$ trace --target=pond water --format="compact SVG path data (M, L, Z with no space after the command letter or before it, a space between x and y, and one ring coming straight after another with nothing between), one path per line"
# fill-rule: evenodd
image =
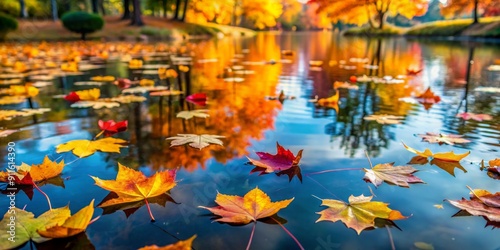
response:
M237 226L213 222L211 213L197 206L213 206L216 193L243 195L257 186L269 195L273 201L296 197L289 206L277 214L287 222L283 224L306 249L391 249L391 237L397 249L417 249L415 242L429 243L436 249L500 249L499 227L478 216L452 217L458 210L443 199L458 200L469 195L468 187L500 192L499 180L491 179L480 167L481 159L490 160L500 156L499 93L477 91L477 87L500 87L500 71L492 71L487 68L500 58L500 47L496 44L409 41L404 39L382 39L347 38L328 32L310 33L261 33L251 38L227 38L188 45L194 56L190 71L190 93L207 93L209 119L175 119L175 113L188 108L197 108L178 97L150 97L143 103L124 104L114 109L71 109L66 101L52 96L95 87L75 84L96 75L109 75L134 79L149 78L158 80L158 74L128 69L128 64L115 60L90 62L103 67L86 71L82 74L55 78L50 85L40 88L40 93L33 101L35 106L49 108L53 111L35 117L23 117L1 122L1 127L22 129L1 140L2 167L7 165L7 142L16 142L16 163L40 164L45 156L70 163L64 168L59 185L44 184L41 188L51 199L53 208L69 204L73 213L95 199L97 205L109 192L95 185L89 174L106 180L115 178L119 163L150 175L159 170L178 168L177 185L169 193L174 202L167 201L164 207L155 204L151 206L157 222L151 223L145 205L134 212L96 210L94 216L104 214L82 234L72 238L31 246L40 249L60 249L64 247L86 249L135 249L147 245L165 245L197 235L193 249L245 249L252 230L252 224ZM347 201L349 195L376 195L373 200L385 202L410 218L395 221L397 227L364 230L360 235L340 222L315 222L320 216L315 213L324 209L317 197ZM308 174L326 170L349 168L369 168L366 152L374 164L394 162L398 165L406 165L415 155L404 148L401 141L418 150L428 148L435 152L453 151L457 153L472 152L458 164L432 164L412 165L420 171L415 174L426 184L412 184L410 189L384 183L377 188L373 184L363 181L364 172L359 170ZM80 160L70 153L55 153L55 146L71 140L92 138L99 132L98 119L129 120L129 130L116 135L131 142L120 154L98 153ZM304 149L300 165L302 178L253 173L246 157L257 158L256 152L276 153L276 141L294 153ZM407 68L424 69L415 76L409 76L401 83L357 83L358 89L339 89L340 99L338 109L317 107L310 99L328 97L334 94L333 81L348 81L351 75L394 76L407 74ZM296 243L278 224L258 222L251 249L298 249ZM223 135L224 146L213 145L200 150L185 146L171 147L167 137L183 133ZM48 209L46 198L34 189L31 200L27 191L16 194L16 206L32 212L37 216ZM460 134L472 142L467 144L443 145L425 143L417 135L425 132ZM426 109L423 104L406 102L399 99L425 90L429 86L442 100ZM379 124L362 118L372 114L389 114L403 117L401 124ZM463 111L494 116L490 121L464 120L455 116ZM104 97L116 96L120 90L110 83L99 86ZM146 64L169 64L164 53L151 55ZM279 102L265 97L278 95L282 90L285 95L296 97ZM8 196L0 196L0 213L6 213L8 206ZM226 82L223 77L243 77L243 82ZM367 64L377 65L378 69L364 69L363 57ZM310 67L309 61L323 61L321 67ZM28 104L2 106L17 109ZM282 55L282 50L290 50L294 53ZM468 70L471 80L466 84ZM443 210L434 206L443 204Z

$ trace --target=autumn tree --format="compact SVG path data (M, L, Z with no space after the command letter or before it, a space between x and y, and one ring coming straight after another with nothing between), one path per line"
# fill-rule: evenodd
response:
M272 27L276 25L276 19L280 17L283 11L283 7L280 0L242 0L241 6L243 18L245 22L247 21L252 23L254 27L259 29L263 29L267 27Z
M441 12L444 16L448 17L452 17L461 14L468 14L472 12L474 21L474 23L479 23L479 12L485 13L492 9L500 7L500 3L496 0L448 0L445 4L441 4Z
M220 1L212 0L191 0L189 3L189 7L187 13L186 13L188 21L198 23L213 22L221 24L228 24L231 22L231 18L233 14L233 9L235 2L234 0L218 0Z
M396 1L390 0L320 0L309 0L308 4L318 4L317 13L326 12L328 16L333 22L340 21L351 24L362 25L368 23L371 27L375 27L375 23L379 25L375 28L383 29L387 16L392 16L401 15L409 19L425 14L428 6L428 0L400 0Z

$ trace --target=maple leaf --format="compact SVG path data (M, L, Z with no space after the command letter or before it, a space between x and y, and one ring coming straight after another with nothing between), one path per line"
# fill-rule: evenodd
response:
M500 158L496 158L496 159L491 160L488 162L489 166L487 168L484 164L484 160L481 161L481 170L487 169L487 175L492 178L495 179L500 180Z
M339 93L337 90L336 94L330 97L326 98L322 98L317 101L317 104L321 106L329 106L333 105L338 104L339 98Z
M440 96L435 95L432 91L430 87L428 87L425 92L415 97L415 98L419 103L426 104L434 104L440 102L441 99Z
M191 95L190 95L186 97L186 101L187 101L196 105L202 106L206 106L207 98L206 94L204 93L196 93Z
M164 194L176 185L175 178L176 174L175 170L156 172L152 177L146 177L142 172L134 170L118 163L118 172L115 180L102 180L96 177L91 176L94 180L96 185L109 191L116 193L118 197L106 201L100 204L99 207L104 207L113 206L119 204L134 202L144 200L146 204L152 220L154 221L154 218L149 207L148 198L159 196Z
M296 157L290 150L283 148L278 142L276 143L277 151L276 155L272 155L268 153L264 152L257 152L256 154L259 156L260 160L253 159L249 157L247 157L251 164L257 167L251 172L260 171L262 175L264 173L269 173L287 170L294 166L298 165L302 156L303 150L299 150Z
M223 142L218 138L225 138L225 136L215 135L211 135L205 134L201 135L191 134L178 134L177 136L166 138L166 140L172 140L171 143L171 147L176 146L187 144L190 146L201 150L201 149L210 145L211 144L223 145Z
M335 81L333 85L333 87L335 90L341 88L343 88L357 90L360 88L357 85L348 83L346 82ZM356 81L355 79L354 84Z
M435 159L437 159L445 161L457 162L461 160L470 154L470 151L466 153L460 154L456 154L452 151L448 152L434 153L428 149L426 149L423 151L418 151L410 147L403 143L403 145L407 150L420 156L428 158L428 157L432 157Z
M111 82L115 81L115 77L113 76L93 76L95 77L91 77L90 80L93 81Z
M354 229L358 235L366 228L375 227L375 218L394 220L406 219L407 217L402 215L398 210L393 210L389 208L387 203L375 201L371 201L372 196L365 197L364 195L356 196L350 195L348 204L343 201L330 199L322 199L322 206L327 206L328 208L316 213L320 214L320 218L315 222L324 221L330 221L335 222L340 220L348 227Z
M186 240L181 240L173 244L168 245L160 247L156 245L147 246L137 249L140 250L191 250L192 248L192 243L196 237L196 235L193 235L193 236Z
M269 217L275 214L280 210L287 207L295 198L274 202L273 203L268 195L257 187L250 191L242 197L234 195L228 195L217 193L215 201L218 205L217 207L210 207L200 206L198 207L206 209L214 214L221 217L215 220L215 221L228 223L245 224L256 221L263 218Z
M112 83L122 89L125 89L130 87L132 83L130 79L124 78L120 78L115 81Z
M26 98L23 96L5 96L0 98L0 105L2 105L17 104L22 103L26 101Z
M38 243L51 240L40 235L37 231L56 225L62 224L66 219L70 217L70 211L68 207L65 207L52 209L35 218L33 213L17 208L13 208L12 211L15 211L15 222L12 226L8 224L12 222L10 218L12 216L7 210L0 224L6 226L4 229L13 227L15 234L12 235L4 231L0 236L0 249L12 249L18 247L31 240ZM8 237L15 237L14 241L9 240Z
M83 208L72 216L68 218L61 224L59 224L48 226L42 229L38 229L37 231L42 237L53 238L65 238L70 237L76 235L85 231L87 227L91 222L94 211L94 200L92 200L89 205Z
M147 100L147 98L143 96L129 95L122 95L115 97L111 98L101 99L106 101L113 102L126 103L143 102Z
M146 199L138 201L123 203L105 206L106 207L101 207L103 210L103 215L107 214L111 214L117 211L122 210L125 214L127 218L137 211L141 207L146 204ZM180 204L176 202L171 196L165 193L158 196L147 198L148 204L156 204L165 207L167 202L171 202L176 204ZM115 192L110 192L98 205L99 208L103 204L104 204L110 200L115 199L119 197Z
M116 133L122 132L126 130L127 130L128 122L127 120L118 122L113 121L115 120L102 121L104 120L99 120L98 123L99 128L102 130L105 136L110 136Z
M398 166L394 167L394 161L393 163L377 164L371 169L363 169L366 173L363 179L367 182L371 182L377 187L384 182L391 183L403 187L409 187L409 183L424 183L424 181L417 177L412 174L418 171L418 170L410 166Z
M405 119L404 118L403 116L398 116L383 114L379 115L371 115L363 117L363 119L370 121L371 121L375 120L377 123L382 124L401 124L401 119Z
M446 200L452 205L456 207L466 211L470 214L478 216L482 216L493 222L500 222L500 192L493 194L486 190L479 189L473 190L468 187L471 191L471 196L470 200L463 198L460 200Z
M206 113L210 110L204 109L199 109L197 110L187 111L183 111L179 112L176 116L178 118L183 118L187 120L192 118L194 117L205 118L209 117L209 114Z
M15 184L30 185L34 182L38 182L43 180L47 180L54 177L58 176L62 171L64 167L64 159L58 163L51 161L46 155L42 163L38 165L33 164L32 167L22 162L21 166L17 166L15 173L4 172L0 172L0 182L9 182L9 175L14 175ZM28 179L24 180L28 173L29 175Z
M80 98L76 92L70 92L68 95L64 96L64 99L72 103L80 101Z
M75 103L71 104L71 107L82 108L87 108L91 107L95 109L108 108L119 107L120 105L120 103L111 101L99 100L97 101L79 101Z
M183 94L184 92L176 90L164 90L160 91L155 91L150 93L150 96L174 96Z
M125 147L123 144L127 142L127 141L120 139L108 137L103 139L95 140L76 140L70 141L66 143L61 144L56 147L56 152L59 153L71 151L76 155L81 158L89 156L93 154L97 151L112 153L120 153L120 148Z
M428 132L425 134L418 134L418 136L422 138L423 141L426 141L430 143L438 143L441 145L444 143L451 145L453 145L456 143L460 144L463 143L469 143L470 141L471 140L464 139L463 140L462 135L444 134L440 134Z
M65 95L65 99L72 102L83 101L95 101L99 99L100 95L100 89L96 88L93 89L70 92L66 97Z

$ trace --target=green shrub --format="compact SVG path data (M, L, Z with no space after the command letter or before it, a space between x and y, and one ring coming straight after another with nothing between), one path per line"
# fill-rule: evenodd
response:
M104 20L101 16L96 14L92 14L85 12L77 11L79 12L71 12L67 13L62 16L61 20L65 28L73 32L81 34L82 40L85 40L86 34L94 32L103 28L104 24Z
M172 31L168 29L162 28L158 28L147 26L146 26L142 28L141 29L140 33L144 35L156 37L160 37L162 38L166 37L167 38L171 36L172 35Z
M10 16L5 14L0 13L0 40L4 40L8 32L14 31L18 28L18 24L17 20Z

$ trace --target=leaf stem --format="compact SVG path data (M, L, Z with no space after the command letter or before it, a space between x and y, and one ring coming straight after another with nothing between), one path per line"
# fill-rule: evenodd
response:
M391 244L391 248L392 250L396 250L392 235L392 232L391 234L389 226L385 225L386 228L388 232L389 239Z
M147 199L145 199L146 206L151 219L152 219L152 222L156 221L155 220L155 219L151 211L151 209L149 203Z
M271 219L272 219L279 224L286 233L294 240L301 250L304 250L304 248L291 232L288 231L279 221L274 218L271 217Z
M357 170L361 170L364 168L343 168L339 169L333 169L327 170L316 172L305 174L307 176L320 174L332 172L349 171Z
M40 189L36 184L34 181L32 181L32 185L41 193L45 196L48 202L49 208L51 211L52 209L51 203L50 199L47 194Z
M371 168L373 169L373 166L369 156L366 150L364 151L369 163Z
M104 130L100 130L102 131L100 132L95 136L93 140L95 140L105 132Z
M256 222L254 222L254 225L253 225L251 233L248 244L247 245L246 250L249 250L252 242L256 226Z

